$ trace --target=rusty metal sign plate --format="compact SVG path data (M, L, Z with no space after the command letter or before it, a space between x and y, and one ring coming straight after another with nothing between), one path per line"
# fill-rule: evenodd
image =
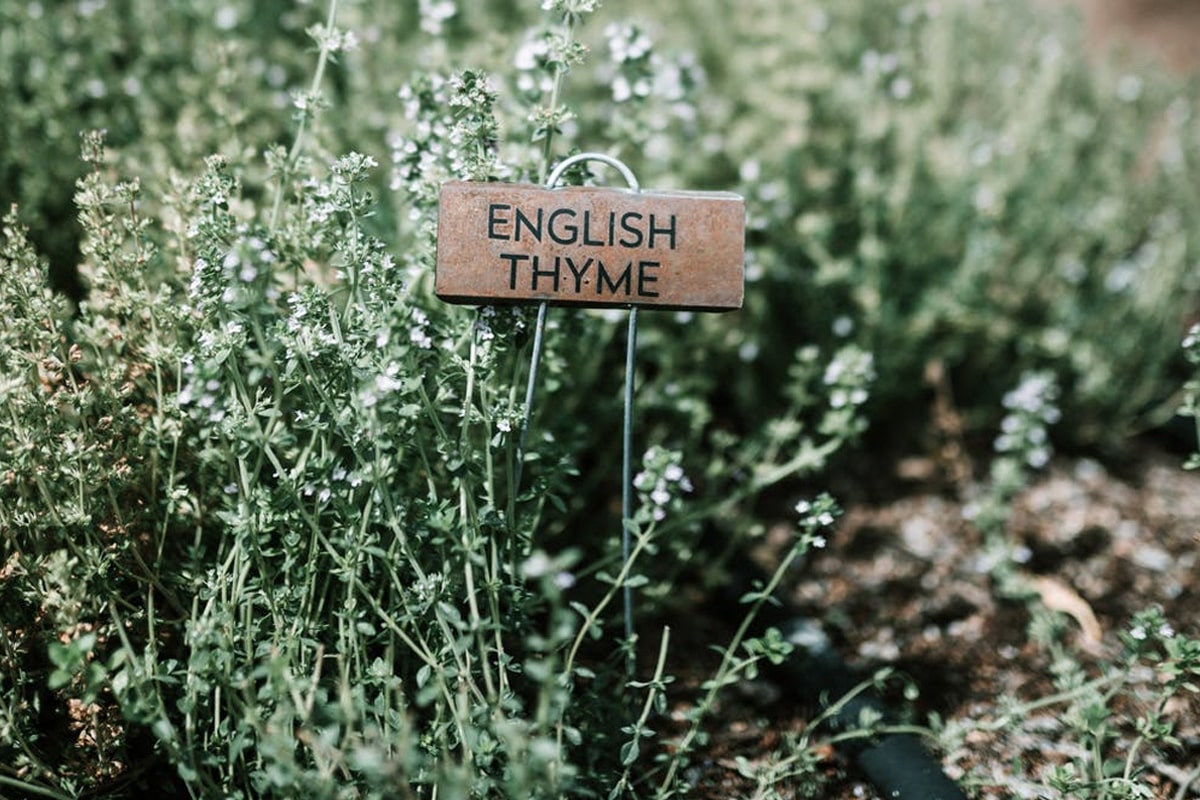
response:
M596 307L630 306L717 311L740 309L743 299L745 209L743 198L730 193L634 191L594 187L568 187L548 189L535 185L503 183L452 182L442 185L439 204L435 290L439 298L451 302L477 304L536 302Z

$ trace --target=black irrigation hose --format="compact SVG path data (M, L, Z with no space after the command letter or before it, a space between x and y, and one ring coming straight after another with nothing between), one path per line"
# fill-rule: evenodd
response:
M773 675L785 693L800 703L825 711L859 685L864 678L853 671L830 645L828 638L815 622L798 614L784 602L763 606L758 621L759 631L776 626L795 647L791 656L773 670ZM887 733L868 739L849 739L838 744L839 750L854 761L883 797L889 800L966 800L966 795L946 774L916 736L903 733ZM896 714L879 698L868 692L862 692L844 704L825 722L834 734L855 729L865 710L886 722L896 720ZM735 599L754 585L753 578L732 581L731 593ZM728 602L728 594L718 610L728 611L744 608L735 602ZM758 571L745 567L742 576L749 576Z

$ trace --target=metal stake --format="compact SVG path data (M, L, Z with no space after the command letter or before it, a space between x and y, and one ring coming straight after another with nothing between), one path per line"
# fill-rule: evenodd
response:
M632 548L631 543L633 523L632 450L633 414L638 307L630 306L628 325L623 420L621 547L623 564L629 560ZM525 404L516 457L513 491L514 495L520 491L526 443L532 416L533 401L544 338L548 304L544 301L539 303L525 397ZM599 161L617 169L633 192L640 192L640 186L631 169L618 159L603 153L581 153L562 160L549 175L546 186L552 190L569 167L577 163L588 161ZM634 629L632 589L626 584L623 588L624 630L629 651L628 660L629 679L633 679L635 667Z
M632 447L633 435L633 412L635 381L635 357L637 333L638 309L635 305L630 310L628 320L624 406L622 470L622 564L627 563L631 553L631 529L633 525ZM626 639L629 647L628 668L630 679L634 676L636 665L635 632L634 628L632 590L627 581L623 589L624 621Z
M534 339L526 390L523 416L521 430L519 435L514 476L514 484L512 488L514 495L519 492L522 476L525 450L532 412L533 399L543 344L548 306L547 302L543 301L539 303L534 335Z

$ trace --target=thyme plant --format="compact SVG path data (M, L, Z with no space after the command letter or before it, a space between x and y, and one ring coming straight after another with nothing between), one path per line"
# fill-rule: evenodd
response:
M286 97L293 129L287 142L259 142L259 151L221 147L164 178L125 174L139 147L122 154L99 129L85 132L76 202L83 231L81 273L90 290L74 315L45 285L44 266L12 213L4 225L5 316L17 322L5 335L4 512L6 592L15 596L4 664L5 785L56 797L174 773L179 790L198 797L560 796L640 781L620 728L644 729L645 717L605 699L628 691L617 654L630 647L612 627L614 598L625 587L645 589L648 599L670 593L665 554L690 554L709 519L728 522L762 491L796 475L813 474L857 430L855 414L872 376L849 350L824 361L806 350L779 417L740 438L718 436L702 415L675 431L677 395L686 414L704 414L698 387L668 388L686 375L686 364L655 353L635 545L624 561L605 542L614 526L578 521L617 487L613 479L579 481L585 459L614 457L598 426L618 413L604 362L617 325L605 314L560 315L553 323L523 485L518 485L516 433L525 414L517 390L528 366L530 320L521 308L448 308L431 295L437 186L446 179L541 178L578 135L583 120L565 101L568 74L585 64L586 48L576 37L596 4L549 1L516 53L511 84L448 62L457 17L451 4L420 5L426 66L397 88L385 137L391 174L367 150L353 148L336 116L338 60L353 60L369 34L353 32L335 0L308 27L314 67ZM609 33L626 81L648 52L632 29ZM668 436L693 445L688 464L709 462L694 486ZM80 730L93 731L86 745L57 754L48 747ZM638 81L612 102L650 102ZM217 10L217 25L237 28L243 10ZM837 386L855 401L828 399Z

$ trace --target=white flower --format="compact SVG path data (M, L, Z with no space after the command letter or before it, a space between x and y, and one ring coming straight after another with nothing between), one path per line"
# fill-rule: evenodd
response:
M215 19L215 24L218 29L224 31L231 30L237 26L238 22L238 12L236 8L232 6L222 6L217 11Z
M544 552L539 550L531 554L521 565L521 573L528 579L534 579L539 578L547 574L552 566L549 556Z
M1130 74L1126 74L1119 79L1117 85L1117 95L1122 101L1129 102L1135 101L1141 96L1142 90L1142 81L1138 76Z
M422 349L430 349L432 346L432 339L424 328L416 327L410 331L410 341L418 347Z
M376 375L375 382L375 386L376 390L382 393L387 393L399 389L402 385L401 381L387 374Z
M627 79L622 75L618 75L613 79L612 90L613 102L620 103L630 100L633 95L632 89Z
M420 24L421 30L433 36L441 36L444 22L457 14L457 8L453 0L420 0L419 9L421 20Z

